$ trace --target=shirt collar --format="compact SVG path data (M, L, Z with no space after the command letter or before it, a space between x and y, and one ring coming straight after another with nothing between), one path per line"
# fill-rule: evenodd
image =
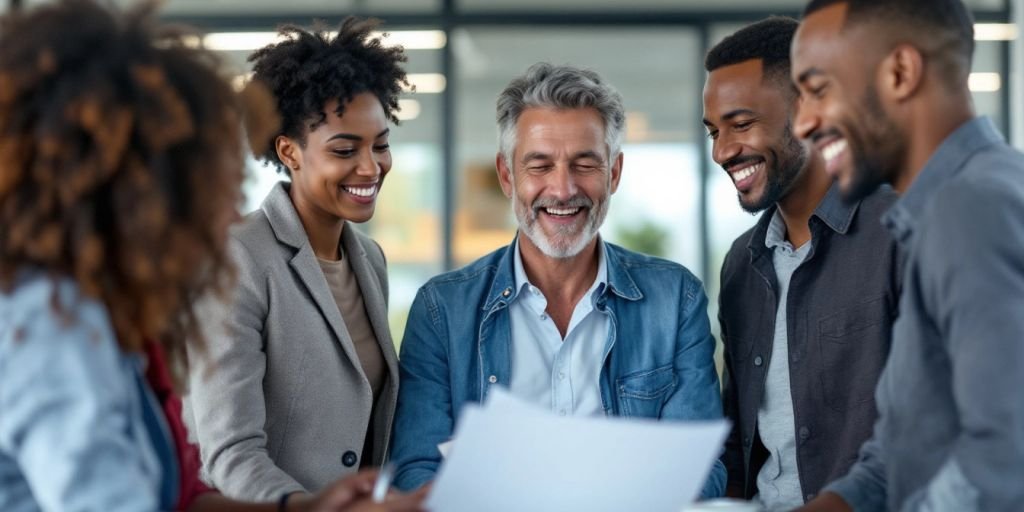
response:
M517 299L524 287L532 286L525 271L520 250L519 241L517 236L512 248L514 261L514 288L517 292L513 300ZM593 295L595 291L602 291L607 285L608 275L607 266L607 262L605 254L605 245L599 236L597 241L598 253L598 271L595 280L585 295Z
M841 196L838 183L833 183L830 187L812 215L819 218L821 220L834 231L840 234L846 234L850 226L861 201L850 202L844 201Z
M946 138L933 154L904 195L896 202L884 216L882 222L897 241L905 241L913 232L916 221L936 190L960 171L968 159L976 152L991 145L1003 143L1004 139L989 117L981 116L964 123Z
M776 208L771 215L771 219L768 225L765 240L765 246L769 249L773 249L777 247L788 247L790 244L785 240L786 227L780 211Z
M860 201L848 203L841 198L838 184L833 183L817 206L812 216L820 219L822 223L839 234L846 234L859 207ZM760 252L761 242L768 250L788 243L785 238L786 227L777 206L773 205L767 210L755 226L753 236L748 243L748 248L753 254Z

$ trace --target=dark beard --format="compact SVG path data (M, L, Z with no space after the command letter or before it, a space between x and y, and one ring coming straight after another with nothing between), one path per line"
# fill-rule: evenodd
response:
M863 125L863 137L850 135L848 141L853 160L854 170L848 188L841 191L844 201L852 203L871 195L878 187L887 182L891 183L898 173L898 168L906 151L906 139L892 120L885 114L876 91L870 85L865 93L862 105L866 113L865 118L872 121Z
M770 152L774 169L768 170L765 191L759 200L753 203L744 203L741 197L739 202L742 209L752 214L759 213L776 203L788 194L806 166L808 155L805 149L792 133L791 123L787 120L781 140L781 148L777 151L773 149Z

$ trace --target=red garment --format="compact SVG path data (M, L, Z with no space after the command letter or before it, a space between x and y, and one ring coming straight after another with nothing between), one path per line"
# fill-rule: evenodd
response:
M162 349L155 343L150 342L145 345L148 362L146 377L148 383L162 407L170 432L175 444L180 472L179 502L175 510L187 510L198 496L204 493L214 491L200 480L199 476L201 465L198 447L188 442L187 432L182 420L182 408L181 399L174 392L171 378Z

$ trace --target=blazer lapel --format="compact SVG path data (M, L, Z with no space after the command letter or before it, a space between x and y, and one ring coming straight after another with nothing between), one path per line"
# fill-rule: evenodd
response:
M321 313L326 319L352 365L361 374L361 364L346 326L320 267L310 245L306 244L290 261L290 265L300 278L315 302Z
M261 207L265 212L275 234L279 241L298 250L289 263L298 276L329 325L353 368L361 374L361 365L346 326L331 293L325 278L288 194L287 184L279 182L268 195Z
M387 365L391 382L397 382L398 376L398 359L394 344L391 336L387 312L387 302L378 276L372 266L364 248L360 242L350 223L346 223L342 233L342 247L355 275L361 291L366 312Z

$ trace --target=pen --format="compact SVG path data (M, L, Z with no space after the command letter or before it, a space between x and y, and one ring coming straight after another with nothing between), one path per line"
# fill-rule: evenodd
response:
M394 464L389 462L383 466L380 470L373 486L371 498L374 503L383 503L389 491L395 470Z

